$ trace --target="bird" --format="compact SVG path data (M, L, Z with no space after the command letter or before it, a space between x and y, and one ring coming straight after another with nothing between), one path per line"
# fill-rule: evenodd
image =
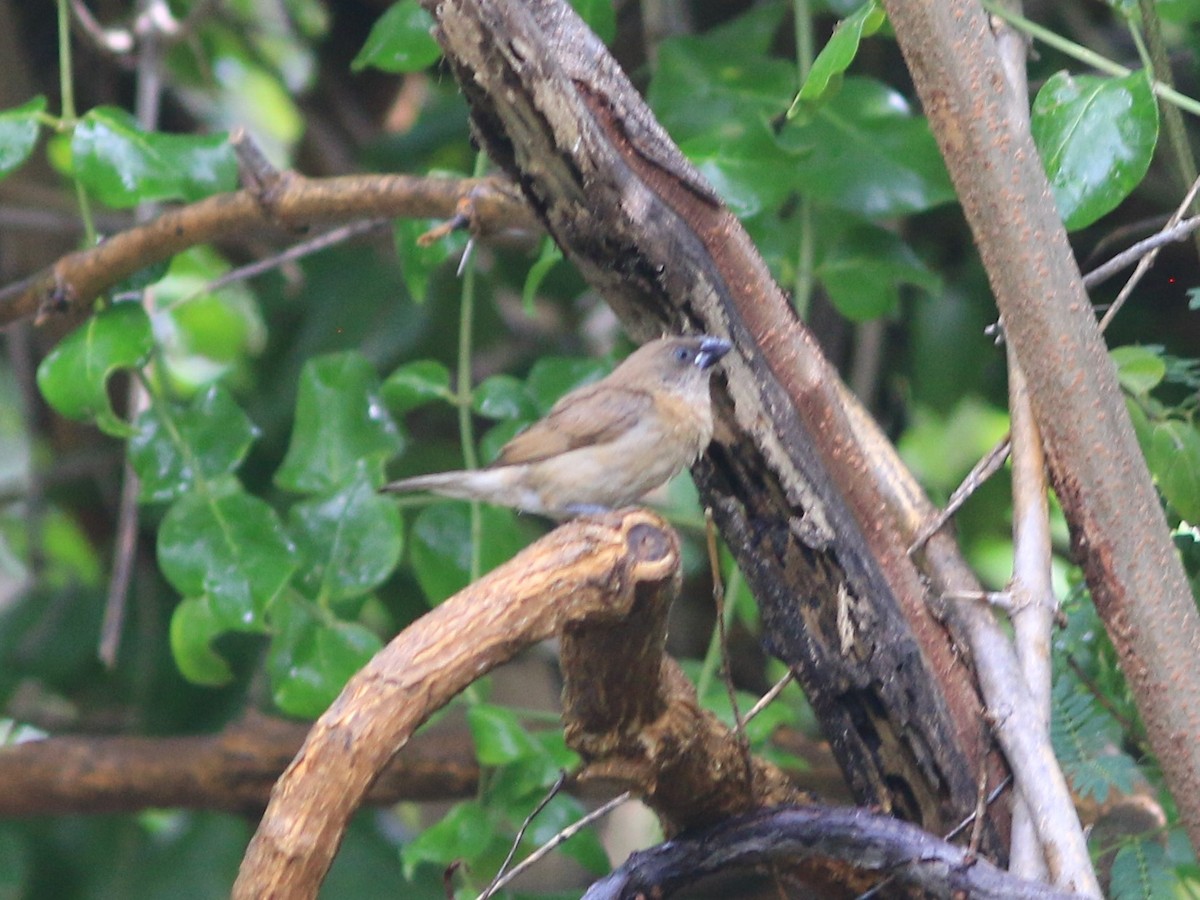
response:
M714 366L732 349L729 340L706 335L665 337L648 342L632 353L605 378L567 393L539 420L504 444L496 459L485 468L420 475L389 483L380 490L392 493L425 492L456 499L477 500L559 520L600 513L630 505L692 464L707 447L714 431L710 381Z

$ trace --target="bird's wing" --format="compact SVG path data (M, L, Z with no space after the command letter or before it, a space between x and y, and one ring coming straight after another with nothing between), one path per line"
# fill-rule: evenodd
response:
M511 439L501 450L492 466L533 463L577 448L602 444L615 440L635 425L645 415L651 411L654 404L652 396L645 391L611 386L599 383L571 393L561 399L545 417Z

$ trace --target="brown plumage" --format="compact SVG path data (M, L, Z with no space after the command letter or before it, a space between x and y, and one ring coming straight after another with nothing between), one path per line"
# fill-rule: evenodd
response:
M718 337L664 337L640 347L603 380L574 390L560 399L545 417L509 441L492 464L483 469L432 474L404 479L387 485L383 490L391 492L427 491L452 498L478 500L560 518L627 506L671 478L700 455L712 438L713 423L709 381L713 366L732 346Z

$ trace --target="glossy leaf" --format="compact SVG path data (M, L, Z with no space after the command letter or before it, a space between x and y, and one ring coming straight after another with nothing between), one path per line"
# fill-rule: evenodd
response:
M440 400L450 402L453 398L450 382L450 373L445 365L435 360L416 360L403 365L391 374L382 385L381 394L388 407L397 414L401 414L430 402Z
M847 220L838 228L834 223L839 217L830 215L819 239L823 246L823 255L814 272L826 289L831 300L841 313L852 320L861 321L890 314L898 307L901 285L917 286L933 293L939 288L940 281L922 262L905 242L890 231L861 221Z
M36 145L41 126L40 117L46 106L46 97L38 96L19 106L5 110L0 110L0 178L5 177L25 162Z
M647 92L648 101L659 120L677 142L727 135L752 123L760 125L784 114L796 90L794 64L768 56L769 47L781 23L783 8L778 4L765 4L702 36L677 36L660 44L657 68Z
M301 492L319 492L334 489L356 478L361 461L368 463L373 483L382 484L384 462L402 449L403 443L399 430L381 400L379 381L370 363L359 352L351 351L309 359L301 372L293 433L285 458L275 477L276 483L285 489Z
M222 617L215 614L210 597L194 597L181 602L174 610L170 625L170 643L173 657L182 675L192 683L209 686L218 686L228 683L234 676L228 664L211 646L213 640L230 629L229 623Z
M579 821L586 811L578 800L566 794L560 794L550 801L533 820L526 835L526 841L535 846L540 846L549 842L571 825ZM590 873L600 875L610 871L608 854L594 829L583 829L561 845L561 852L581 865Z
M469 236L464 230L456 230L428 244L422 244L419 239L434 227L444 223L435 220L401 219L396 222L393 230L395 247L405 284L413 300L419 304L426 300L432 274L449 260L460 258L465 251Z
M606 44L611 45L616 35L616 21L613 0L570 0L571 5L592 31Z
M1171 506L1188 522L1200 522L1200 431L1193 423L1173 419L1155 424L1151 433L1150 446L1147 460L1161 492Z
M535 404L538 415L545 415L562 396L578 387L598 381L612 369L606 361L585 357L556 357L546 356L534 363L526 380L526 391Z
M545 755L541 747L521 724L516 715L509 709L487 704L472 706L467 712L467 718L476 750L476 756L481 765L496 766L511 763L523 758Z
M435 605L465 587L470 582L471 541L469 504L460 502L437 502L423 509L415 520L411 535L411 557L414 573L430 604ZM515 513L508 509L484 505L481 510L484 539L481 549L481 572L486 572L515 555L527 542L524 532L518 525Z
M402 0L392 5L375 23L363 47L350 65L355 72L369 66L391 73L413 72L426 68L441 56L440 49L431 35L433 20L416 0Z
M827 101L807 123L789 122L778 135L783 146L801 155L795 173L796 183L806 196L867 218L892 217L921 211L954 201L955 195L939 151L925 119L913 114L904 98L888 86L869 79L847 77L841 90Z
M267 657L267 666L275 702L286 714L313 719L324 712L341 691L350 677L363 667L382 646L379 637L357 623L321 620L300 601L278 605L272 617L276 632Z
M473 410L485 418L496 420L529 419L536 414L537 408L527 392L524 384L518 379L509 375L502 374L488 377L476 387L473 393Z
M129 460L139 477L141 502L169 501L198 488L198 482L233 473L241 463L257 435L257 430L229 393L219 385L213 385L186 407L169 404L164 401L154 403L137 418L128 447Z
M441 820L427 828L411 841L400 848L405 877L411 879L418 865L422 863L432 863L443 869L455 860L465 860L468 864L484 854L494 842L499 840L496 817L489 808L476 800L455 804Z
M789 177L803 161L802 154L780 145L764 117L745 121L732 120L720 129L711 129L702 135L680 142L679 146L705 177L734 213L741 218L753 216L764 210L779 207L796 189L795 180Z
M40 364L37 376L38 385L47 402L65 417L86 421L92 420L107 434L126 438L134 432L133 427L119 417L113 409L107 391L107 379L116 370L140 366L148 360L153 344L150 321L139 303L120 303L94 315L59 343Z
M479 449L480 459L483 464L489 464L497 458L503 446L518 433L530 425L534 418L530 417L505 420L488 430L481 438L479 442Z
M266 330L255 297L244 284L230 284L213 292L208 283L229 271L230 265L209 247L195 247L174 257L166 274L150 294L152 321L159 351L155 361L163 363L159 371L174 392L186 398L203 390L220 378L243 367L266 344Z
M807 77L787 114L789 119L809 117L827 95L837 91L841 86L843 74L849 67L857 54L862 38L871 36L880 28L886 19L886 14L876 0L868 0L852 14L839 22L829 40L813 61Z
M301 502L293 506L289 515L289 530L298 547L300 564L297 583L305 595L323 605L362 596L382 583L397 565L402 547L402 523L399 511L391 500L378 494L364 474L332 494Z
M160 526L157 545L158 566L172 586L184 597L208 597L212 617L229 627L261 627L263 611L287 583L295 567L295 549L273 509L263 501L244 492L234 479L227 478L203 491L188 492L172 505Z
M75 129L71 143L73 163L78 177L104 203L121 209L144 201L177 199L195 201L217 192L234 190L237 183L237 165L232 149L224 135L205 136L177 135L143 131L129 112L115 107L97 107L84 115Z
M1118 379L1122 387L1131 394L1144 396L1160 384L1166 376L1167 366L1160 353L1148 347L1131 345L1115 348L1110 351L1110 356L1117 368Z
M1153 156L1158 134L1157 105L1145 73L1135 72L1120 78L1092 76L1073 77L1064 71L1051 77L1037 94L1031 110L1031 130L1067 230L1084 228L1115 208L1142 180Z

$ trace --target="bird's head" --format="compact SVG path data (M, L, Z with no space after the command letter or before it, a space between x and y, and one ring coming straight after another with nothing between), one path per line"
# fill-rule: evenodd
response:
M669 389L683 390L706 384L715 364L730 351L732 345L724 339L704 335L683 337L666 337L647 343L630 355L614 374L625 374L632 380L655 381Z

